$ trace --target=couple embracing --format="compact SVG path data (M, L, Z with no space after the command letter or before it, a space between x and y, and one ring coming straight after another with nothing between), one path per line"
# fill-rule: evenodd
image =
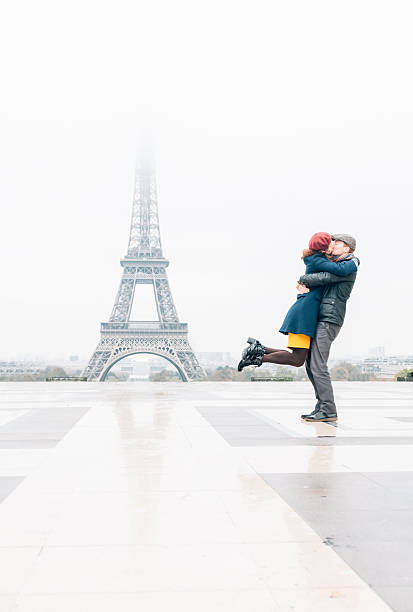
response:
M355 255L356 241L352 236L345 234L331 235L325 232L318 232L311 237L308 248L304 250L302 258L305 265L305 274L300 277L297 286L298 294L296 302L290 308L279 332L288 335L288 348L292 351L269 348L253 338L248 339L249 346L243 351L242 358L238 365L238 371L249 365L260 366L264 363L271 363L301 367L305 362L307 374L314 388L317 401L315 408L310 414L302 415L303 419L311 422L337 421L337 413L329 371L327 365L331 345L337 336L343 324L346 310L346 304L357 276L359 261Z

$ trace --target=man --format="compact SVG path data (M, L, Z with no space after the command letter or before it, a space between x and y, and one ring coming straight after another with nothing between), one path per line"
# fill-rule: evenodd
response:
M301 289L320 286L325 286L320 306L316 336L312 341L306 362L307 374L313 386L317 400L316 408L310 414L302 415L302 419L309 422L328 422L337 420L337 413L331 380L327 364L331 345L340 331L344 321L346 310L346 303L351 293L356 278L359 261L354 255L356 244L355 238L346 234L334 234L330 249L330 258L336 261L341 261L353 259L356 266L354 273L344 277L325 272L310 274L301 276L299 282Z

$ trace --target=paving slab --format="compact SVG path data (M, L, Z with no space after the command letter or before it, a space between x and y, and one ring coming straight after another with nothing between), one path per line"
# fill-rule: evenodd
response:
M0 611L89 610L206 610L270 612L413 611L413 386L401 383L335 383L339 420L332 424L302 423L300 413L312 411L314 399L308 383L90 383L56 382L52 383L1 383L2 405L0 412L0 562L8 565L0 583Z

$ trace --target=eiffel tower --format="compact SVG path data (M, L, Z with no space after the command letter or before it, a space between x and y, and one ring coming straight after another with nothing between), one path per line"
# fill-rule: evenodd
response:
M148 353L165 358L176 367L183 381L189 381L203 378L205 374L196 357L188 341L188 325L179 321L170 289L166 271L169 261L163 257L158 215L156 179L153 165L143 158L136 170L135 185L129 241L127 253L120 263L123 269L123 273L114 306L109 321L101 323L101 338L83 374L90 381L104 381L113 365L127 356L140 353ZM158 316L158 321L134 321L130 319L136 286L142 284L152 284Z

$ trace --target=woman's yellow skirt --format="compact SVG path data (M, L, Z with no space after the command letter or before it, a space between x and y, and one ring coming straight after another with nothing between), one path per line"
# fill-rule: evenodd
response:
M308 349L310 348L311 340L310 336L303 334L296 334L288 333L288 343L287 348L303 348Z

